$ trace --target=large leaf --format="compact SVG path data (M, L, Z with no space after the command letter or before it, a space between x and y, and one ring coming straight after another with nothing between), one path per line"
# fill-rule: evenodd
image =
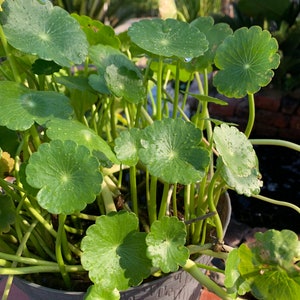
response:
M185 224L177 219L176 217L163 217L162 219L154 222L151 226L151 231L147 236L146 241L148 248L147 252L149 257L152 261L153 266L160 268L164 273L173 272L177 271L179 267L184 265L189 257L189 250L185 246L186 239L186 235Z
M218 47L215 58L215 64L220 69L214 78L213 81L219 92L229 97L240 98L248 94L256 93L262 87L267 85L271 80L274 74L272 70L277 68L279 64L280 58L278 52L278 45L276 39L271 37L271 35L268 31L264 30L257 26L252 26L250 29L246 28L241 28L235 31L234 35L226 37L222 44Z
M170 57L174 56L180 59L197 57L203 54L208 49L208 43L204 34L200 32L197 28L187 23L173 19L168 19L164 20L160 19L155 19L149 20L142 20L132 24L128 31L128 34L133 42L141 48L153 54L166 57Z
M96 285L92 285L88 288L87 292L84 297L84 300L119 300L120 298L120 294L118 290L116 289L110 290L106 290L101 287L102 286Z
M114 163L119 163L115 155L106 141L96 134L96 132L77 121L65 120L55 120L47 123L47 136L52 139L59 139L64 141L67 140L71 140L77 143L77 144L86 146L90 151L92 153L97 156L100 161L104 164L107 164L107 159Z
M204 175L209 162L209 156L208 152L201 144L202 135L201 131L192 124L179 119L165 119L162 121L156 121L151 125L145 128L141 133L141 148L138 153L141 161L147 168L151 175L156 176L169 183L176 183L187 184L201 180Z
M64 66L69 66L74 63L79 64L83 62L87 54L88 44L86 38L77 21L69 15L66 11L59 7L54 7L50 1L45 1L44 5L35 0L6 0L2 6L3 10L0 14L0 21L3 26L3 29L9 43L14 47L26 53L35 54L41 58L47 60L53 60L58 64Z
M97 220L96 223L88 228L86 236L83 238L81 246L83 253L81 257L81 261L84 268L89 271L89 277L95 284L105 290L111 291L116 288L119 290L125 290L131 286L135 286L141 283L142 280L150 275L150 270L151 262L146 255L146 245L145 241L146 233L138 232L138 219L135 214L123 211L100 216Z
M96 195L100 193L102 180L102 176L99 170L99 164L96 158L91 155L89 150L85 146L79 145L72 141L68 140L63 142L60 140L54 140L49 143L45 143L40 146L37 152L33 153L26 168L26 174L28 183L34 187L40 189L37 195L37 199L40 205L51 213L58 214L62 213L69 214L79 211L85 208L87 204L92 203L95 199Z
M51 119L55 118L68 119L73 111L69 103L69 99L65 96L63 94L51 91L39 91L31 90L15 82L5 81L0 81L0 99L1 103L0 116L0 125L8 127L10 129L23 131L30 128L35 122L42 125Z

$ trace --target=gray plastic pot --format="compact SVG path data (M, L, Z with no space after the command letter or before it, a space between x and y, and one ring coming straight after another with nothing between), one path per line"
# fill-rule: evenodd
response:
M162 278L141 285L137 287L131 288L121 293L121 300L194 300L200 299L201 286L193 277L183 270L179 270L178 272L172 273ZM71 292L53 289L41 286L37 284L26 281L15 276L8 300L80 300L84 299L84 292ZM231 212L231 206L228 194L225 194L225 197L219 202L218 209L223 224L224 232L226 231L230 220ZM0 276L0 294L2 296L6 281L7 276ZM209 264L211 257L203 255L196 261L202 264Z

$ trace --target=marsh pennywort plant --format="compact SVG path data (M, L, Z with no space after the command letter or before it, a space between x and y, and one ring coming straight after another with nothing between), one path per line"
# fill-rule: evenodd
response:
M253 257L263 264L265 258L269 265L275 266L272 274L264 270L265 280L274 275L285 274L280 280L281 291L292 285L291 297L299 292L299 274L297 266L290 264L299 257L298 244L295 240L286 264L263 256L256 257L258 244L251 250L242 248L229 254L227 291L223 290L202 273L190 256L207 253L227 257L226 253L217 253L223 242L223 227L217 208L220 197L229 188L239 193L300 210L291 204L270 199L259 195L262 184L256 156L252 144L269 143L264 140L248 140L255 120L254 94L271 81L274 69L278 67L279 59L277 43L268 32L256 26L238 29L233 33L227 24L215 24L210 17L198 18L190 24L172 19L144 20L133 24L125 35L116 36L113 29L86 16L70 15L60 7L53 7L50 1L22 0L5 0L0 15L1 54L5 59L1 65L0 99L1 161L1 231L0 242L1 274L10 275L5 290L9 290L13 275L47 272L60 273L67 289L74 288L73 274L81 273L83 280L88 273L91 285L86 298L119 299L121 291L140 284L152 274L175 272L181 267L225 300L254 289L256 295L264 292L265 286L258 284L261 269L253 262L251 278L241 262ZM218 68L212 82L220 93L229 97L249 97L249 120L244 134L235 126L209 118L208 103L213 102L222 105L226 103L209 95L208 75L214 68ZM185 110L192 79L198 83L200 93L191 95L198 101L197 110L190 119ZM299 146L285 141L271 141L272 144L287 146L299 151ZM282 248L261 241L261 247L274 249L274 256ZM146 57L146 65L140 69L135 63L142 57ZM174 95L168 92L167 87L170 81L174 82ZM187 82L187 89L180 94L180 81ZM282 232L283 241L291 233ZM277 232L271 231L266 235L277 236Z

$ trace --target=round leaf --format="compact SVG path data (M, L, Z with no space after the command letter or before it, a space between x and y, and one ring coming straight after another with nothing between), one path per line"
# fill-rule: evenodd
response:
M162 121L155 121L152 125L145 128L141 133L141 148L138 153L141 161L145 164L151 175L156 176L169 183L176 183L187 184L199 181L204 175L209 162L209 154L207 150L200 145L202 137L202 132L192 124L179 119L165 119Z
M104 289L113 290L116 288L119 290L125 290L131 286L139 285L142 280L150 275L150 270L151 262L146 256L146 246L145 239L146 233L138 232L138 219L135 214L122 211L117 213L112 213L108 215L103 215L98 218L95 224L89 227L85 236L82 241L81 248L83 251L81 258L81 262L84 268L89 271L89 277L94 283Z
M219 126L215 127L214 132L213 138L215 143L216 148L222 158L223 163L230 169L232 173L236 174L238 176L244 177L249 176L252 172L252 168L256 168L258 165L258 161L255 152L251 143L243 133L239 131L235 126L229 126L224 123Z
M203 32L208 40L209 46L208 50L202 55L195 59L190 63L193 67L204 69L202 68L207 68L213 63L217 48L223 41L226 37L232 34L232 30L228 24L223 23L219 23L214 25L214 19L211 17L199 17L192 22L191 25L199 29L199 31Z
M256 93L262 87L267 85L271 80L274 74L272 70L277 68L279 64L280 58L278 52L278 45L276 39L271 37L271 34L267 31L262 29L258 26L253 26L249 29L247 28L241 28L235 31L234 35L226 37L222 44L218 47L215 58L215 64L220 69L214 78L213 81L219 92L229 97L240 98L248 94Z
M192 58L202 55L208 49L208 43L204 34L202 33L196 28L187 23L173 19L168 19L164 20L160 19L155 19L149 20L142 20L132 24L128 31L128 34L133 42L141 48L153 54L166 57L170 57L174 56L183 59L187 57Z
M30 128L35 122L41 125L45 124L49 119L57 118L68 119L73 111L69 103L69 99L65 96L63 94L51 91L37 91L31 90L15 82L5 81L0 81L1 100L0 121L0 125L6 126L10 129L23 131Z
M117 289L111 290L106 290L101 287L102 286L95 285L91 285L88 289L84 297L85 300L120 300L120 294L118 290Z
M40 189L37 195L37 199L40 205L51 213L56 214L64 213L65 214L70 214L76 211L80 211L85 208L87 204L92 203L95 199L96 195L100 193L102 180L102 176L99 170L99 164L96 158L92 156L87 148L72 141L67 141L53 140L52 142L43 144L39 147L37 152L33 153L26 168L26 174L28 183L34 187Z
M119 137L115 139L115 147L114 149L116 153L118 159L124 164L129 166L133 166L136 165L139 159L138 155L139 139L139 130L136 128L129 129L131 130L121 132Z
M13 1L5 1L3 5L3 12L0 13L0 21L3 26L3 29L9 43L14 47L26 53L35 54L45 60L52 60L58 64L64 66L69 66L74 63L79 64L83 62L87 54L88 44L86 38L77 21L73 18L64 10L58 6L54 7L50 1L45 1L44 5L35 0L15 0Z
M151 231L147 236L146 241L148 248L147 252L149 257L152 261L153 266L161 269L165 273L174 272L178 270L179 266L183 266L186 262L189 257L189 253L188 249L184 246L186 241L186 232L184 223L180 221L175 217L163 217L162 219L154 222L151 226Z
M107 159L114 163L119 163L115 155L106 141L99 136L91 129L87 127L81 123L77 121L65 120L56 120L48 123L47 126L47 136L52 139L59 139L64 141L67 140L71 140L77 143L77 144L86 146L90 151L92 153L97 156L101 163L107 165Z

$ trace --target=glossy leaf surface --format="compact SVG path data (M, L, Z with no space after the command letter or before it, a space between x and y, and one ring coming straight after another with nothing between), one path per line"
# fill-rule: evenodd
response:
M3 10L0 14L0 21L3 26L3 29L8 41L13 47L26 53L34 54L45 60L53 60L58 64L64 66L69 66L74 63L79 64L83 62L87 54L88 44L86 38L77 21L73 18L64 10L56 5L54 8L50 1L45 1L44 5L35 0L10 0L5 2L2 6Z
M5 81L0 81L0 88L1 92L0 99L1 103L0 118L0 125L5 126L10 129L23 131L30 128L36 121L39 125L43 125L51 119L59 118L60 119L68 119L73 111L68 98L63 94L51 91L39 91L31 90L15 82Z
M248 94L256 93L262 87L267 85L271 80L274 74L272 70L277 68L279 64L280 58L278 52L278 45L276 39L271 37L271 34L267 31L262 29L258 26L253 26L250 28L241 28L235 31L233 35L226 38L222 44L218 47L215 58L215 64L220 69L213 80L214 85L217 87L218 91L228 97L239 98L243 97Z

